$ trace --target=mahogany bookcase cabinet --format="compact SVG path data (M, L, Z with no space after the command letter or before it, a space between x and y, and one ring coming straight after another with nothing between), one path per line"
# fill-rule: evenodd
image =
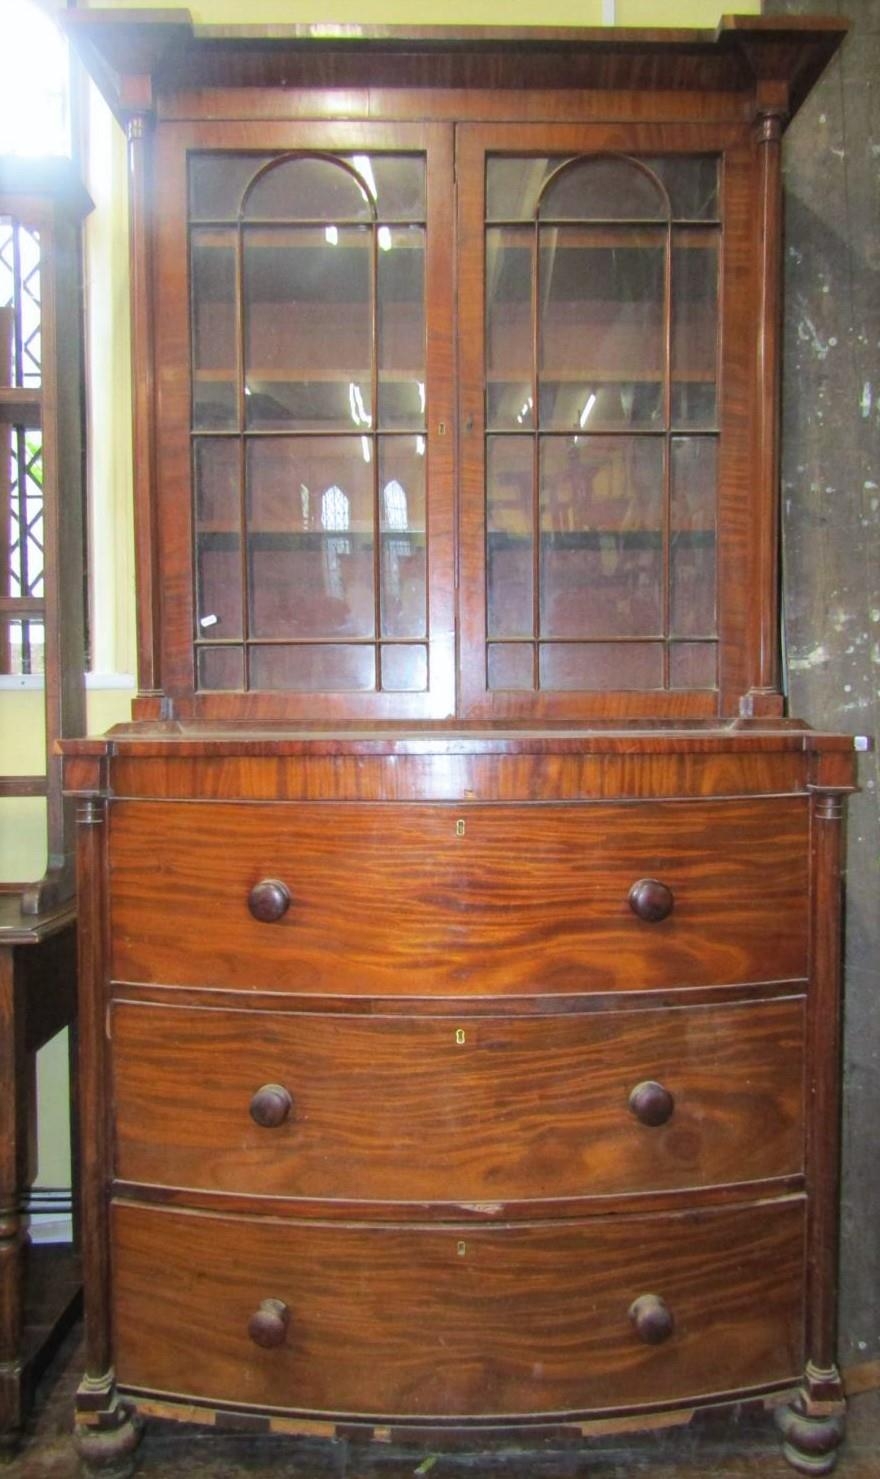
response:
M843 36L838 20L724 20L717 33L193 26L187 11L70 14L69 32L127 132L130 148L140 683L133 724L64 748L67 788L79 798L87 1363L76 1415L83 1452L119 1454L149 1413L307 1433L534 1435L665 1423L706 1406L755 1399L776 1407L791 1462L809 1473L830 1469L844 1422L834 1336L841 797L853 786L853 742L783 717L778 658L777 489L781 132Z

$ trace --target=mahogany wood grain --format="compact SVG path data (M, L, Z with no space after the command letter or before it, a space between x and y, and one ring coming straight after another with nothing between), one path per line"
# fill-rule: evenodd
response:
M606 1197L587 1196L559 1198L552 1196L530 1200L428 1203L396 1201L363 1203L355 1200L299 1198L287 1202L269 1194L221 1192L121 1180L113 1181L114 1196L154 1206L254 1217L290 1215L300 1221L342 1224L356 1223L410 1225L424 1222L426 1217L455 1220L479 1226L540 1222L571 1222L593 1217L605 1220L627 1214L695 1212L738 1205L754 1200L803 1195L806 1186L803 1173L755 1181L740 1181L662 1191L620 1193Z
M447 1420L465 1416L529 1416L667 1402L783 1381L799 1372L803 1357L800 1283L803 1265L803 1204L798 1198L707 1213L481 1229L453 1224L409 1228L324 1226L177 1212L124 1203L113 1206L115 1368L122 1388L305 1412ZM662 1345L646 1345L631 1327L629 1306L646 1292L664 1299L675 1320L675 1334ZM264 1298L279 1299L291 1310L286 1344L270 1352L256 1349L248 1335L249 1317Z
M111 1015L116 1123L115 1174L126 1181L280 1196L390 1202L489 1202L644 1192L796 1174L803 1166L803 1002L797 998L738 1006L509 1020L502 1016L418 1020L178 1009L117 1002ZM630 1091L651 1077L660 1080L675 1094L674 1110L664 1125L641 1124L629 1108ZM251 1096L264 1083L283 1086L297 1107L273 1129L262 1129L250 1119Z
M110 858L112 973L123 980L351 994L503 994L630 989L798 977L806 971L806 800L798 798L630 805L467 807L466 815L449 806L274 805L119 803L112 812ZM633 881L655 875L675 890L676 910L656 925L635 918L627 898ZM285 882L297 904L275 925L255 921L246 906L250 888L266 875Z
M81 1154L83 1280L85 1291L85 1384L106 1382L112 1364L109 1319L109 1280L108 1212L105 1189L110 1150L110 1105L105 1090L107 1066L105 1026L104 985L106 978L108 921L105 892L106 804L89 799L80 804L77 815L79 1040L83 1067L79 1079L79 1122L82 1127Z
M805 790L806 756L795 754L571 754L556 745L556 753L529 753L525 747L516 754L456 753L453 748L445 755L344 753L344 740L338 741L336 755L322 754L320 745L299 756L269 753L237 754L196 756L167 747L163 757L117 755L113 760L113 789L117 797L328 801L342 799L361 801L563 801L787 794ZM68 760L71 788L79 789L74 760Z
M724 18L716 30L649 29L637 30L576 27L469 27L464 31L442 26L401 27L362 24L342 37L338 28L311 24L244 28L194 27L185 9L155 13L140 11L135 16L75 13L65 18L65 27L113 109L124 116L127 86L146 75L157 98L186 94L188 89L249 89L271 95L273 88L369 89L384 78L397 89L514 87L519 94L539 87L625 95L636 109L640 100L671 94L683 113L729 96L748 96L761 62L767 58L775 74L791 82L795 108L842 41L846 26L837 17Z
M840 794L817 791L812 798L811 817L812 877L810 907L812 985L808 1023L808 1081L813 1110L808 1122L809 1182L811 1193L808 1226L808 1356L816 1375L837 1383L837 1397L842 1396L837 1372L838 1184L839 1177L841 1092L840 1083L842 963L841 934L841 894L843 846L843 801Z
M778 694L779 678L778 630L779 626L778 582L771 576L779 562L779 436L781 345L782 204L782 136L788 110L783 102L763 98L760 88L756 131L759 177L758 208L753 215L759 254L760 315L757 339L758 361L755 381L757 400L755 466L756 495L754 516L755 528L750 544L754 554L756 587L767 592L766 599L751 606L750 621L758 626L750 645L757 659L751 686L762 695Z

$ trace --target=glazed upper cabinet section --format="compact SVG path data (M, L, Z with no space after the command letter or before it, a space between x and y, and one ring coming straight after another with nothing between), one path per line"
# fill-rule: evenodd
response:
M704 715L718 712L725 629L737 624L736 593L722 585L723 555L737 534L730 495L745 439L733 421L721 354L729 236L742 242L744 221L726 218L736 199L729 184L750 171L749 155L718 136L714 148L682 150L682 131L652 129L650 153L634 129L626 142L618 130L493 129L462 129L460 216L462 253L480 261L481 298L464 306L462 480L465 502L462 591L465 639L464 695L468 711L503 716L576 717L618 713ZM754 306L742 300L738 312L747 318Z
M205 710L232 716L243 702L250 715L430 716L452 712L450 523L452 419L449 408L448 224L441 219L450 202L449 130L431 151L427 130L363 131L360 143L340 149L340 131L290 130L281 147L257 151L204 147L191 138L177 160L186 167L190 405L186 431L191 461L192 624L189 644L172 635L171 660L183 693L193 684ZM181 513L167 509L168 530Z
M721 350L727 238L743 237L729 178L751 180L752 153L720 135L698 151L675 130L652 130L649 153L633 128L624 150L601 129L459 127L453 174L453 128L368 130L342 149L343 129L293 128L272 151L207 147L208 129L186 143L186 166L190 411L186 430L192 490L192 633L172 657L180 695L193 686L206 713L260 716L441 717L454 709L451 660L453 449L457 444L463 554L461 712L496 717L590 717L604 713L704 715L718 712L722 659L737 668L737 597L748 571L722 585L722 557L743 517L729 493L747 438L726 413ZM457 306L461 396L455 408L446 350ZM456 178L459 190L458 261L451 249Z
M782 133L846 30L834 18L724 17L716 31L342 27L202 28L184 10L71 13L66 27L130 137L135 364L135 495L139 598L139 718L316 722L681 720L782 713L778 665L777 436Z

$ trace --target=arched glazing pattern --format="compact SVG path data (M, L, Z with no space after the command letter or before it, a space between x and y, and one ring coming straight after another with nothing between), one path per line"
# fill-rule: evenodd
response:
M598 690L712 688L717 684L716 529L718 288L721 241L716 158L633 158L614 154L560 158L490 158L487 166L486 281L487 677L490 690Z
M280 156L197 154L190 162L190 203L198 677L199 688L286 689L305 692L423 691L427 682L426 531L424 485L426 438L425 231L425 161L416 154L336 154L297 150ZM385 489L399 486L409 511L405 541L389 512Z

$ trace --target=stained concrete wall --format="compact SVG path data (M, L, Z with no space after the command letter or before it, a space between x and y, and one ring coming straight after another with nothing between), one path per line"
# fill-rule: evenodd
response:
M880 722L880 214L880 0L765 0L765 14L821 12L845 16L853 27L843 49L789 129L785 143L786 238L782 488L786 630L791 712L818 726L877 736ZM844 1365L880 1360L880 904L880 756L876 750L860 763L861 793L850 802L847 856L846 998L840 1354Z

